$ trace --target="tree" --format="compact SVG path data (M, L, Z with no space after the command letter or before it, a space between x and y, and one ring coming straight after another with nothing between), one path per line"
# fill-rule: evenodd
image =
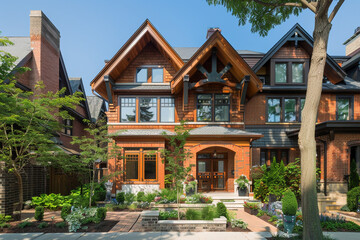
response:
M80 137L74 136L71 144L78 145L81 151L80 154L80 161L82 165L86 166L89 172L90 187L89 202L89 207L91 207L92 199L93 194L94 196L94 188L95 178L96 164L103 162L107 162L108 158L119 158L121 153L121 148L114 144L111 137L108 133L108 128L105 119L101 119L94 123L89 123L89 127L84 130L88 133L85 135ZM120 173L116 172L106 177L107 180L112 176Z
M180 126L175 126L175 135L168 135L164 132L163 134L169 142L169 146L167 149L163 149L162 152L163 157L165 160L165 168L169 173L167 177L172 184L172 187L176 190L177 196L178 215L178 219L180 219L180 194L183 187L183 183L185 179L188 175L190 171L192 166L185 167L183 162L187 159L191 158L191 153L186 149L184 147L186 143L186 140L189 136L189 130L185 128L183 121Z
M304 221L303 239L321 239L322 235L320 222L318 214L316 183L316 164L315 160L316 152L315 129L316 118L322 89L322 83L327 54L327 48L329 33L332 25L331 23L345 0L339 0L331 10L330 7L334 0L319 0L315 1L305 0L206 0L209 4L220 5L224 5L232 14L238 18L240 25L245 25L247 21L252 25L251 32L258 32L262 36L266 36L269 30L285 21L291 15L298 15L303 9L308 9L315 14L315 25L313 33L314 42L308 79L305 105L302 111L301 119L302 119L298 142L301 153L301 188L303 217Z
M0 157L1 170L14 174L18 182L19 202L18 206L20 213L23 205L23 183L22 174L26 166L32 163L48 166L54 164L58 161L63 165L68 165L67 161L68 157L57 146L54 140L57 134L56 132L61 130L61 125L58 118L68 119L72 118L64 108L74 108L79 104L82 99L79 94L65 96L65 88L55 93L51 92L41 93L44 86L40 81L35 87L36 95L32 92L26 92L16 87L16 76L30 69L27 68L19 68L15 69L15 62L17 58L8 53L1 51L0 54ZM8 39L4 38L0 40L0 45L7 45L12 44Z
M356 187L359 187L359 175L357 171L357 168L355 159L352 159L350 165L350 173L349 186L349 190L350 190Z

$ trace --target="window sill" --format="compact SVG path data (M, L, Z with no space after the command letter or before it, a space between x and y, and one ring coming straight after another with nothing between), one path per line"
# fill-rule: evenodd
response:
M242 125L245 123L243 122L187 122L184 124L189 125ZM136 123L132 122L132 123L119 122L117 123L107 123L107 124L112 126L121 125L159 125L179 125L182 124L178 122L172 123Z

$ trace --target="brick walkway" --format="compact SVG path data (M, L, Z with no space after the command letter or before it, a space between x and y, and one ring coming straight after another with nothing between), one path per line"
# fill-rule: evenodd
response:
M243 208L241 208L236 211L237 215L237 218L239 218L248 223L248 229L254 232L270 232L274 234L278 232L277 228L272 225L253 215L251 215L245 212Z

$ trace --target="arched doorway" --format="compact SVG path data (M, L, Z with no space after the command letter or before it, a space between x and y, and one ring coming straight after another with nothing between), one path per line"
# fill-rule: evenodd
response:
M228 191L229 187L233 181L234 177L234 152L226 148L220 147L210 147L196 153L196 178L198 182L198 192L219 191Z

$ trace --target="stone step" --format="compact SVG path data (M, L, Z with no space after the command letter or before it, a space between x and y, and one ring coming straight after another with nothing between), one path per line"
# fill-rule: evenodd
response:
M329 205L327 205L326 208L327 211L334 210L340 210L342 206L341 205L331 204Z
M240 197L235 195L231 196L214 196L208 195L206 196L211 196L213 200L251 200L254 198L250 197Z

